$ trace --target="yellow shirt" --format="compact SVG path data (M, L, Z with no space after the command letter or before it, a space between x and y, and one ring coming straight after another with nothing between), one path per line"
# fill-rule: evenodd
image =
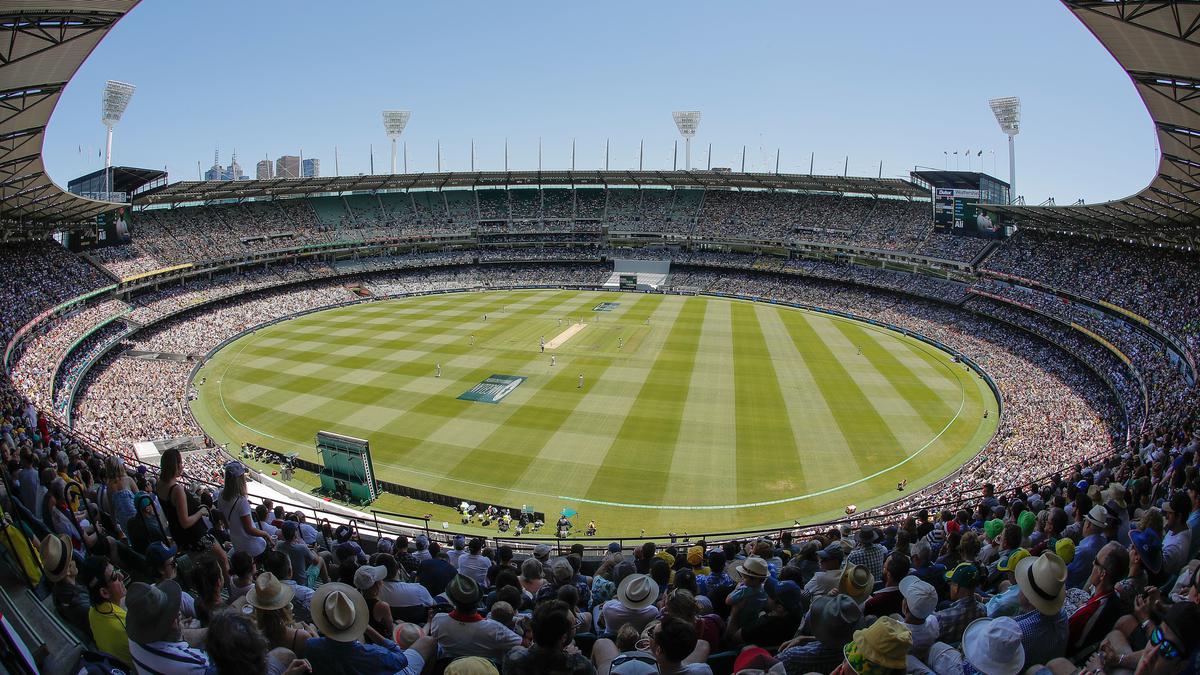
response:
M94 607L89 610L89 623L96 645L100 650L118 658L128 665L132 666L133 662L128 644L128 639L126 631L126 610L111 603L106 602Z

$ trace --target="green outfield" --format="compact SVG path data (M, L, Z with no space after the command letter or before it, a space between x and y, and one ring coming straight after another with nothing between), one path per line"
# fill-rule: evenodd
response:
M596 519L602 536L737 530L837 517L849 503L863 508L896 498L896 483L906 479L910 491L949 473L984 447L997 427L997 402L983 379L928 344L863 323L768 304L703 297L553 290L443 294L370 303L319 312L259 330L225 347L198 372L194 414L218 441L250 442L315 460L314 437L322 429L370 439L378 478L488 504L525 505L550 513L574 508L581 523ZM444 509L436 519L452 520Z

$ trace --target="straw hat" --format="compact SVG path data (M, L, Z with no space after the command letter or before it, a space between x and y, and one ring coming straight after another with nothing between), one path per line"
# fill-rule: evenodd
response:
M68 537L62 534L54 536L47 536L41 541L40 552L46 577L53 582L58 582L67 576L73 563L72 547Z
M621 604L630 609L640 609L650 606L658 599L659 591L657 583L647 575L641 574L632 574L623 579L617 589L616 597Z
M296 591L289 585L282 584L272 572L263 572L257 578L254 584L248 591L246 595L248 604L260 610L276 610L281 609L289 605L294 597Z
M369 621L369 614L366 602L360 592L349 585L338 582L332 582L323 585L316 590L311 600L311 617L313 622L325 637L340 642L352 642L362 638Z
M737 566L737 571L741 576L762 579L769 577L769 569L766 562L762 558L755 556L750 556L742 564Z
M1057 554L1047 552L1038 557L1026 557L1017 564L1015 571L1016 581L1023 596L1040 612L1045 615L1055 615L1061 611L1065 598L1065 586L1067 574L1067 566Z
M842 569L838 585L840 592L849 596L859 603L864 603L871 594L874 586L874 577L864 565L851 565Z

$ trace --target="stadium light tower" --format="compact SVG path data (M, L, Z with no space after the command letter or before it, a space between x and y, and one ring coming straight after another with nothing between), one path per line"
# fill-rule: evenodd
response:
M411 111L391 110L386 110L382 112L384 125L386 134L391 142L391 174L396 174L397 154L397 141L411 117Z
M1020 97L1003 97L989 100L989 104L1003 132L1008 136L1009 158L1009 181L1010 187L1009 202L1014 203L1017 197L1015 178L1015 149L1014 139L1020 129Z
M691 139L695 136L701 117L701 111L676 111L672 113L679 132L685 141L685 169L690 171L690 151Z
M105 175L105 192L111 192L111 157L113 129L125 112L135 90L134 85L112 80L108 80L105 86L102 102L102 122L106 128Z

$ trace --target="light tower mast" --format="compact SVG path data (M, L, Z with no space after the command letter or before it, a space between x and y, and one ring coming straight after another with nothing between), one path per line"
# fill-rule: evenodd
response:
M411 111L403 110L387 110L382 113L385 132L391 143L391 174L397 174L397 141L403 131L411 116Z
M676 111L672 113L679 132L685 141L685 169L690 170L690 154L691 140L695 135L700 121L701 115L701 111Z
M105 86L102 101L102 122L106 128L105 175L105 191L110 193L112 189L111 170L111 162L113 129L120 120L128 105L135 90L135 86L133 85L113 80L108 80Z
M1009 203L1014 203L1017 199L1015 176L1015 146L1014 139L1020 129L1020 98L1015 96L990 99L989 104L1003 132L1008 136L1009 158Z

